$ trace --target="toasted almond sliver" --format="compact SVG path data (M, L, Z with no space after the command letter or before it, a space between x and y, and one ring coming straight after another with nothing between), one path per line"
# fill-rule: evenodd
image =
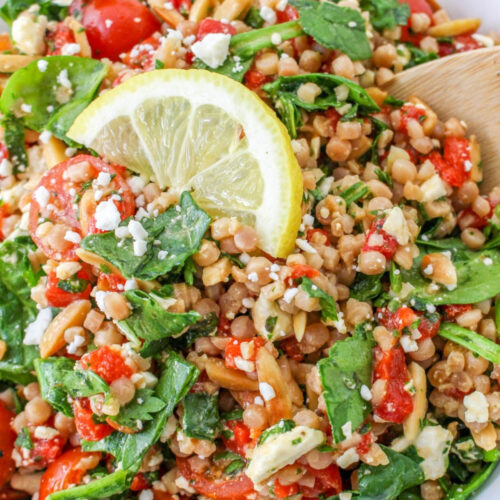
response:
M0 73L12 73L26 66L30 63L40 58L38 56L23 55L11 54L0 54Z
M481 25L481 19L477 18L467 18L465 19L458 19L451 21L446 22L432 27L427 31L427 34L434 37L450 37L459 35L471 32L475 32Z
M245 374L240 371L231 369L226 367L221 359L209 358L205 362L205 369L208 376L212 381L229 390L244 391L258 391L258 381L248 378Z

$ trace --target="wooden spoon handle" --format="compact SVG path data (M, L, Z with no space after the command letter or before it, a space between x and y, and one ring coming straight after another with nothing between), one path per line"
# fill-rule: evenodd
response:
M423 64L398 74L383 87L396 98L407 99L409 95L416 95L436 111L442 121L455 116L467 124L467 134L476 134L481 148L484 179L480 189L486 194L494 186L500 184L500 45L453 55Z

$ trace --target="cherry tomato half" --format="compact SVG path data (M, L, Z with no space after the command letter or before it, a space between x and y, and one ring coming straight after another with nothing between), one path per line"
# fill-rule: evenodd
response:
M86 266L77 272L75 276L67 280L60 280L57 276L55 270L49 273L47 285L45 293L49 305L53 307L65 307L76 300L85 299L89 299L92 287L90 282L91 276Z
M0 429L3 429L0 433L0 488L2 488L9 480L14 470L14 462L11 456L14 448L14 442L16 438L16 433L11 429L10 424L11 420L15 417L14 413L10 411L0 402Z
M81 359L82 369L89 369L95 372L109 384L122 377L130 377L133 373L133 371L127 363L119 351L114 349L106 345L84 355Z
M81 438L88 441L98 441L105 438L113 432L113 428L106 424L95 423L93 419L93 415L88 398L75 399L73 403L73 409L76 429Z

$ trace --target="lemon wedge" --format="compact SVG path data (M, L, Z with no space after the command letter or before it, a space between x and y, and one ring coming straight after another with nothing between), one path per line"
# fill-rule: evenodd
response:
M227 77L203 70L182 70L168 69L143 73L104 93L94 101L78 116L67 135L72 139L96 151L108 160L122 165L155 181L163 188L168 186L180 191L189 190L201 207L214 216L236 216L244 223L252 225L257 230L261 249L275 257L286 257L293 249L301 218L302 180L300 168L295 158L288 133L273 111L254 93L241 84Z

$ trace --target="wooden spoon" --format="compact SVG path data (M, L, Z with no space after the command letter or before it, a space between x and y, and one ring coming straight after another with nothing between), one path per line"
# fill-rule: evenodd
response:
M391 81L384 85L384 89L397 98L405 99L414 94L435 110L442 121L455 116L467 124L467 134L475 134L480 145L484 180L480 189L486 194L494 186L500 184L500 46L496 46L452 55L423 64L397 74Z

